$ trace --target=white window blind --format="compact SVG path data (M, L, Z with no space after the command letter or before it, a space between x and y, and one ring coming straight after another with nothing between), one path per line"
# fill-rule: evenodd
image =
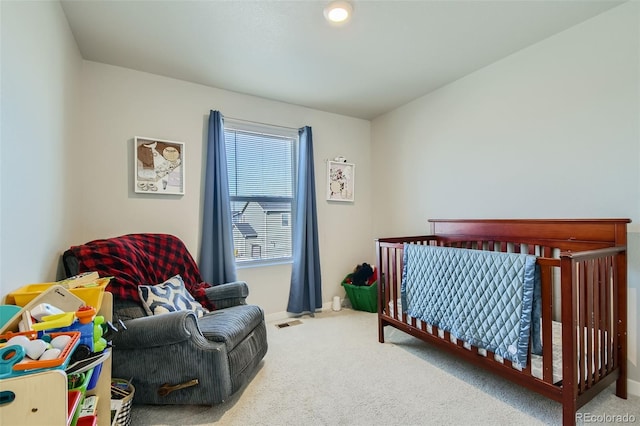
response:
M283 220L284 217L290 217L294 205L295 153L298 138L297 133L291 129L259 125L237 121L225 121L225 139L233 228L233 234L236 260L238 264L246 263L282 261L290 260L292 255L292 225L290 220Z

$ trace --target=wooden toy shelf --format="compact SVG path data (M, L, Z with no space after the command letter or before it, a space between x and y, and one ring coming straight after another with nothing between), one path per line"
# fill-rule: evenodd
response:
M68 390L67 376L63 370L54 369L46 371L15 377L0 380L0 391L12 391L15 395L15 400L0 405L0 424L34 426L53 425L58 426L71 424L73 412L69 406L69 401L73 402L75 397ZM86 395L98 395L98 426L109 426L111 422L110 413L111 357L108 357L103 363L99 381L93 390L87 391ZM103 315L106 321L112 321L112 293L105 292L98 315Z

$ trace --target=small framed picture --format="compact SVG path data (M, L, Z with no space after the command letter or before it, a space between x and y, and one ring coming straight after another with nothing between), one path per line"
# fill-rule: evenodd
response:
M134 156L135 160L134 171L134 192L138 193L172 195L183 195L185 187L184 173L185 147L184 143L159 139L136 136L134 140Z
M354 200L355 170L355 164L351 163L332 161L327 161L327 190L326 199L332 201L340 201L353 202Z

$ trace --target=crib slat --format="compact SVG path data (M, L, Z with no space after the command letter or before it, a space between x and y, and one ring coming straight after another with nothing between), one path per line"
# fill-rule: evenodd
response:
M613 370L614 365L616 365L615 354L615 348L617 344L616 334L615 331L616 323L614 318L616 318L615 311L615 298L614 293L616 269L613 265L613 258L611 259L607 259L606 296L606 319L607 317L606 340L607 345L606 354L606 369L607 373Z
M612 321L613 313L611 309L612 303L612 290L611 286L609 282L607 282L606 291L606 301L605 305L606 323L607 345L606 356L606 370L608 374L611 371L613 366L612 358L613 354L612 335L613 326Z
M588 261L584 262L587 270L586 289L586 293L585 308L587 316L587 321L585 330L586 334L586 357L585 361L586 365L586 377L587 387L591 387L593 383L592 371L594 367L593 362L593 320L590 315L594 310L593 298L594 276L594 269L595 263L593 259Z
M513 364L510 360L506 359L503 359L503 364L508 367L511 368L513 368Z
M395 312L389 312L389 302L391 299L391 289L394 285L393 277L390 271L390 263L389 258L391 249L386 246L381 260L383 271L379 271L381 277L384 272L384 286L385 284L384 293L384 304L383 309L389 313L395 316ZM395 311L395 308L392 310Z
M626 359L618 360L614 351L618 349L619 343L620 345L618 331L619 313L617 308L614 308L612 318L612 328L611 332L613 337L613 343L611 346L610 359L609 357L611 367L610 371L617 367L619 362L626 362ZM613 287L612 295L613 301L619 301L619 292L617 272L616 268L613 265L613 258L611 258L612 285Z
M605 357L602 362L605 364L604 371L608 373L613 370L614 366L617 366L617 362L615 352L618 343L615 331L617 318L615 304L615 297L619 297L615 294L616 282L615 257L605 258L605 308L603 314L606 319L606 324L604 332L604 339L606 346L605 353Z
M495 353L489 350L486 350L486 357L490 359L495 360ZM477 352L477 347L476 350Z
M580 329L584 326L584 323L586 308L584 305L585 295L585 280L586 272L584 268L584 264L579 261L576 265L576 274L578 278L577 289L577 300L578 304L577 319L577 325L578 329L576 331L578 337L584 337L584 331ZM579 354L582 349L582 345L578 353ZM584 357L581 354L580 357L583 360Z
M600 351L602 334L601 329L600 316L601 304L600 300L601 288L603 284L603 271L604 267L602 259L598 259L594 266L595 270L593 298L594 313L593 318L594 328L593 326L594 338L593 354L594 368L594 383L599 382L602 372L602 359Z
M527 362L525 367L523 370L524 373L530 376L532 375L532 361L531 363L532 357L532 345L531 338L530 336L529 343L527 352Z
M390 296L391 300L394 305L394 318L399 320L399 315L397 307L397 284L398 280L397 273L397 253L398 249L394 247L391 251L389 260L390 264L390 286Z
M389 308L390 292L390 288L393 284L392 277L388 275L389 267L389 255L390 249L387 247L381 247L382 252L380 255L380 261L381 263L379 272L381 280L380 282L383 287L382 295L385 297L382 303L382 311L390 315Z
M600 306L598 311L599 313L599 339L600 343L599 358L599 367L600 375L604 377L606 373L606 352L608 335L606 329L606 290L608 286L607 278L608 276L607 262L601 260L600 282L599 293Z
M585 316L584 299L585 301L585 282L584 275L585 277L584 265L581 261L576 264L577 273L576 273L578 280L578 296L577 305L578 307L577 330L573 330L573 334L577 332L577 354L579 355L578 360L578 387L581 394L584 390L584 367L585 363L584 356L584 338Z
M548 383L553 383L553 335L552 322L553 302L552 291L553 293L552 278L552 267L546 265L541 268L541 273L542 319L543 371L543 380ZM545 247L543 251L545 257L551 257L551 248Z

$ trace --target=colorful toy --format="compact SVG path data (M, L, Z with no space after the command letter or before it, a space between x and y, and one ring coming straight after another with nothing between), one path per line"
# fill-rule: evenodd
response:
M93 333L94 348L93 352L102 352L107 346L107 340L101 336L103 336L105 320L104 316L96 316L93 322L94 326Z

